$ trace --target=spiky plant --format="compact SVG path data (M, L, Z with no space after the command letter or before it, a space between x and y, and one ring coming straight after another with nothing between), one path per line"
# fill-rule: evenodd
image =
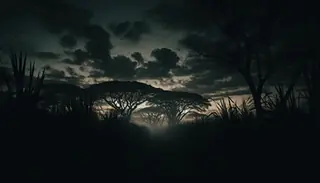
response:
M265 108L269 111L276 115L280 115L284 116L293 115L297 112L300 111L300 103L298 97L295 93L295 89L293 87L291 90L287 89L286 91L284 85L278 84L280 85L275 86L275 92L273 93L269 93L264 99Z
M253 119L255 116L253 112L254 107L252 100L253 99L243 99L242 103L243 104L239 105L228 96L227 99L222 99L217 102L216 101L217 109L208 116L212 116L216 119L223 121L227 121L234 122L238 121L247 122Z
M217 110L216 110L212 113L215 118L224 121L234 121L239 119L239 114L237 108L234 103L232 99L229 97L228 96L228 101L227 103L225 99L220 99L217 103L216 101Z
M7 82L7 87L11 97L13 103L15 108L19 108L30 109L29 107L36 107L40 99L40 92L42 88L45 75L45 71L44 69L35 76L35 62L30 63L29 68L29 74L26 70L27 59L27 55L20 52L19 56L18 54L12 53L10 58L12 69L13 83ZM11 85L15 88L13 90Z
M241 104L239 107L236 103L235 105L237 106L239 113L240 116L242 120L250 120L254 118L255 117L253 112L254 106L252 98L247 98L249 99L243 99Z

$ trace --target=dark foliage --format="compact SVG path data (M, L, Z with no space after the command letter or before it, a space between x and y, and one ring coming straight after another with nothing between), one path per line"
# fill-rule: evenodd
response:
M303 11L309 3L288 3L284 1L260 1L255 3L250 0L244 2L236 1L182 0L174 3L177 7L164 4L153 10L156 19L171 28L188 30L192 34L181 42L198 56L208 57L207 60L224 60L223 65L233 64L246 81L252 96L252 101L245 101L240 106L231 100L218 102L217 110L197 121L180 124L186 110L201 111L210 105L208 100L192 93L161 91L137 82L125 82L115 81L94 85L86 89L80 88L73 85L45 84L44 71L36 77L34 64L30 64L29 73L26 68L27 59L25 55L12 54L11 59L12 71L1 72L0 109L1 178L6 182L15 179L21 179L25 181L29 178L41 180L71 181L162 182L231 182L248 181L261 182L302 180L306 182L317 177L320 151L317 145L319 141L319 58L317 52L318 42L311 30L319 30L313 24L314 20L301 14L311 15L315 11ZM109 69L102 74L110 74L117 77L128 77L114 71L118 66L114 61L121 63L131 63L129 58L123 57L111 58L110 53L112 46L109 34L100 26L89 23L91 13L80 9L62 5L68 5L63 0L47 5L41 4L34 13L41 14L41 21L47 22L46 28L53 33L69 32L87 40L84 51L78 50L74 52L75 61L67 63L82 64L88 58L92 58L98 68ZM126 68L128 76L134 75L132 69L138 64L146 66L139 73L141 78L149 78L149 72L160 77L169 75L169 71L178 67L179 57L167 47L151 52L156 62L145 63L141 55L131 55L137 62ZM144 102L152 103L157 107L162 107L161 112L166 108L166 115L173 123L158 133L152 133L148 129L128 121L128 117ZM268 65L263 70L259 63L269 63L284 60L297 63L299 72L293 74L294 81L288 86L277 86L274 93L264 93L264 89L275 69ZM113 33L132 40L139 40L141 35L150 31L143 22L133 23L134 30L128 31L129 23L125 22L111 28ZM213 45L205 34L211 37L210 27L214 24L219 27L225 38ZM95 106L100 98L114 108L114 112L99 115ZM302 79L305 86L301 96L305 100L306 110L299 102L295 88L298 79ZM74 47L78 41L71 35L61 37L61 44L68 48ZM280 48L276 55L270 54L272 44ZM190 98L200 101L196 104ZM115 96L119 96L118 101L114 101ZM119 100L124 100L124 108ZM56 55L45 54L51 58ZM203 44L196 45L197 40ZM143 86L147 90L139 90Z
M36 91L35 86L41 86L44 91L52 86L57 95L60 91L57 85L37 85L29 84L35 80L24 80L22 76L24 71L24 56L17 57L13 54L12 59L14 70L17 84L14 91L15 95L6 95L10 99L1 106L0 112L1 120L1 142L2 146L1 164L3 168L2 175L16 178L27 177L45 180L49 179L93 180L106 180L151 182L160 182L168 180L187 181L191 180L204 181L234 180L238 181L246 179L262 180L278 178L287 180L313 175L317 164L319 150L316 145L319 139L318 126L309 114L296 111L300 108L294 104L294 98L287 105L276 99L269 106L270 110L277 108L270 118L256 120L251 111L249 102L244 102L241 108L235 104L224 102L219 103L220 112L216 112L199 122L173 126L160 133L153 134L145 128L129 122L115 114L110 113L99 120L93 107L93 97L83 93L82 89L69 86L62 86L66 93L71 92L74 98L69 98L69 102L65 111L59 112L41 107L37 104L46 99L40 97L39 87ZM283 90L279 85L277 89L279 98L283 97ZM39 76L35 81L42 82L43 76ZM80 95L75 95L77 89ZM33 73L29 77L33 78Z
M84 118L80 112L74 115L53 115L40 110L30 112L27 108L24 112L14 112L1 110L1 125L2 163L4 175L17 176L29 176L47 179L48 177L81 179L86 178L92 180L92 176L106 180L112 179L132 181L137 180L145 182L152 180L159 181L168 178L177 178L181 181L186 181L190 179L216 180L223 179L259 178L265 180L265 176L272 178L303 175L312 174L313 167L316 163L318 151L316 145L319 139L318 130L307 116L292 116L285 119L251 123L241 123L237 121L206 122L180 125L169 128L163 133L159 135L150 134L147 129L138 126L113 117L105 119L103 123L93 119Z

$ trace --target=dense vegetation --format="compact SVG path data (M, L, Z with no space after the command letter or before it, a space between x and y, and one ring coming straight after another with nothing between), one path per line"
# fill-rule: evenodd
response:
M178 106L184 108L180 112L187 110L193 111L209 105L208 100L199 95L188 93L175 93L169 97L165 97L169 91L165 91L140 83L132 82L133 87L126 83L127 88L118 87L120 82L111 87L102 87L106 90L97 89L98 85L84 89L69 84L53 83L45 84L45 75L43 71L36 78L34 65L30 64L29 73L26 68L26 59L21 53L19 57L13 53L11 58L12 72L7 72L3 78L6 84L1 93L1 105L2 165L7 175L14 177L24 176L45 177L76 177L80 179L84 177L91 179L100 177L108 180L112 178L130 180L159 181L168 177L177 177L180 182L192 178L216 180L220 178L226 179L230 178L237 179L241 176L248 178L258 176L262 179L266 176L294 176L311 170L317 156L318 129L317 116L314 111L301 109L298 101L293 92L288 97L284 97L283 87L277 87L277 93L267 97L263 100L265 113L263 117L257 118L251 103L246 101L241 105L233 104L231 99L218 103L218 110L213 112L209 115L204 115L192 123L180 124L176 122L160 132L153 134L146 128L131 123L128 118L136 107L143 102L158 102L156 106L150 111L154 113L161 112L166 116L173 115ZM96 105L101 106L100 97L110 103L116 99L120 102L115 102L114 111L105 113L98 112ZM144 90L138 91L136 85L143 86ZM126 101L125 109L121 104L120 99ZM97 95L98 91L103 91L104 95ZM169 107L168 113L162 109ZM130 93L133 97L125 97ZM312 101L306 103L312 106ZM309 94L313 91L307 90Z
M32 177L47 180L93 181L95 179L109 181L153 182L174 181L180 182L193 181L238 181L249 179L258 182L272 180L286 181L312 178L317 175L319 151L317 146L319 139L320 66L318 53L319 29L313 14L310 19L300 15L304 13L310 15L314 11L298 13L297 6L304 6L277 1L229 1L184 0L181 8L177 2L170 6L165 4L152 11L156 20L173 29L184 28L188 35L180 42L188 49L192 58L197 64L190 66L213 68L219 66L226 70L230 69L239 74L248 86L251 96L241 104L237 104L229 97L219 100L187 92L167 91L134 81L111 81L99 83L84 88L66 83L53 83L46 80L45 69L37 75L35 65L31 63L28 68L26 55L11 54L11 68L0 68L0 95L1 175L10 179ZM158 130L152 131L133 122L133 114L140 115L141 121L156 126L166 126ZM208 110L212 100L217 101L217 110L212 111ZM215 39L213 31L216 26L222 35L220 39ZM187 115L194 115L195 119L188 123L183 123ZM148 104L146 108L138 109L143 104ZM105 53L98 43L99 52ZM105 106L112 108L106 112Z

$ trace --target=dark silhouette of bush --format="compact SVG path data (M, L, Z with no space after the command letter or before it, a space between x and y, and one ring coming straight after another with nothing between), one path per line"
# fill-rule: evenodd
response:
M223 101L217 111L205 118L200 122L186 123L165 128L161 133L151 133L147 128L131 123L120 115L111 113L107 113L103 118L99 117L94 108L94 97L84 92L74 98L67 97L65 105L60 105L61 109L69 109L62 112L48 110L38 103L42 100L48 100L43 94L47 85L35 85L40 88L35 88L29 79L26 84L17 84L18 91L6 91L1 94L10 98L1 106L0 112L1 122L0 130L2 148L1 165L4 169L3 174L9 176L28 176L47 179L51 177L84 180L84 178L110 180L114 178L118 181L160 182L175 178L180 182L194 180L201 181L238 180L257 177L261 179L282 177L288 180L299 174L305 175L312 173L313 167L318 159L317 144L319 140L319 130L310 112L298 112L300 107L296 102L293 93L285 103L281 100L283 93L280 87L273 98L266 101L269 105L271 112L264 118L256 119L250 102L245 102L241 105L233 104L230 98L228 102ZM23 69L18 69L12 72L20 73L18 81L27 81L23 78L33 78L32 74L27 77L22 74ZM56 104L62 98L49 98L54 100L50 105ZM22 59L22 67L17 68L24 68L26 60ZM42 74L36 81L43 82Z

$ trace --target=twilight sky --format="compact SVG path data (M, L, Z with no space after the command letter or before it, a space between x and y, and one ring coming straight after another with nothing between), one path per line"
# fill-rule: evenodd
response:
M241 76L231 69L192 57L189 45L205 47L207 42L222 38L221 34L212 25L209 32L211 40L202 39L202 45L198 45L193 34L194 30L185 26L186 22L180 21L189 18L177 19L178 15L170 9L166 9L166 21L170 23L166 25L150 18L150 9L156 7L161 0L97 0L93 1L79 0L51 0L46 1L34 0L13 0L1 5L0 23L2 28L0 32L0 44L2 60L6 60L9 49L27 51L30 60L35 60L39 68L47 67L48 79L62 80L77 84L84 85L106 79L129 80L138 80L164 89L196 92L202 94L215 94L218 96L223 92L238 96L249 93ZM195 20L203 24L204 17ZM175 27L171 26L175 20Z

